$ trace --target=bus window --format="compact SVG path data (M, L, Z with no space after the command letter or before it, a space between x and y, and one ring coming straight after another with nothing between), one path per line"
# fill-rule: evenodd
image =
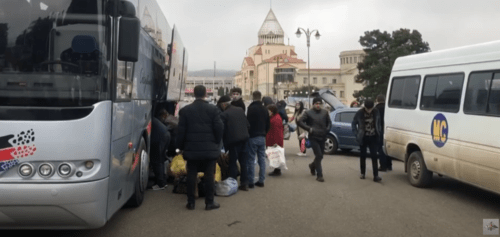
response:
M458 112L460 105L461 94L463 86L464 74L450 74L444 75L427 76L424 81L424 88L422 93L422 97L420 107L423 110L439 111L450 112Z
M389 102L389 107L411 109L415 109L417 104L418 92L420 84L420 76L412 76L408 77L393 78Z

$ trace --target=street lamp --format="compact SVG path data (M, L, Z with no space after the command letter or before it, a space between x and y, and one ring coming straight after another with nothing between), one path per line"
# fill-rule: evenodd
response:
M315 32L316 32L315 37L318 41L320 37L319 31L315 29L315 30L310 31L308 27L307 31L302 28L299 27L297 30L296 34L297 38L300 38L301 34L302 34L301 31L305 34L307 38L308 56L308 92L309 90L308 97L308 104L310 104L310 96L311 92L310 79L310 61L309 57L310 40L310 36Z

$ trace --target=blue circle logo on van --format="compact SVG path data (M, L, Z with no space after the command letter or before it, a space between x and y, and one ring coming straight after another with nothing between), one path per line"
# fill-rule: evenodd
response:
M434 144L438 147L442 147L446 144L448 137L449 125L444 115L440 113L435 116L432 122L431 127L431 133Z

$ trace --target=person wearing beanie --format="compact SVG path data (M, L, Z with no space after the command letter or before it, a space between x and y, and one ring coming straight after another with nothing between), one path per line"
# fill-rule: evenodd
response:
M298 122L298 126L304 129L309 132L309 138L315 157L314 161L309 165L310 170L312 175L317 175L317 181L324 182L322 167L321 162L323 158L323 153L324 153L326 137L329 132L331 128L332 124L328 111L322 109L323 103L322 99L318 97L313 99L313 108L305 112Z
M373 181L378 182L382 180L378 175L377 160L377 150L381 133L381 124L379 112L374 106L374 101L370 99L367 99L364 104L364 107L359 110L356 114L353 120L352 125L352 132L356 135L356 139L360 147L360 165L361 173L360 178L365 179L366 164L367 148L369 148L372 161L373 175Z
M249 137L250 124L248 121L242 108L231 105L231 99L227 96L223 96L219 101L224 112L221 113L221 119L224 125L223 140L224 147L229 153L229 176L237 180L238 171L237 166L237 162L239 162L241 168L240 183L240 190L248 191L247 158L245 150Z

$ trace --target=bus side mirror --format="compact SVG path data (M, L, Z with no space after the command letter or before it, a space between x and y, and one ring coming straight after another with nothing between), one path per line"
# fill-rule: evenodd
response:
M135 15L135 8L132 3L125 1L121 1L120 12L122 16L119 23L119 30L118 59L122 61L133 62L137 62L139 57L139 44L141 24L139 19Z

